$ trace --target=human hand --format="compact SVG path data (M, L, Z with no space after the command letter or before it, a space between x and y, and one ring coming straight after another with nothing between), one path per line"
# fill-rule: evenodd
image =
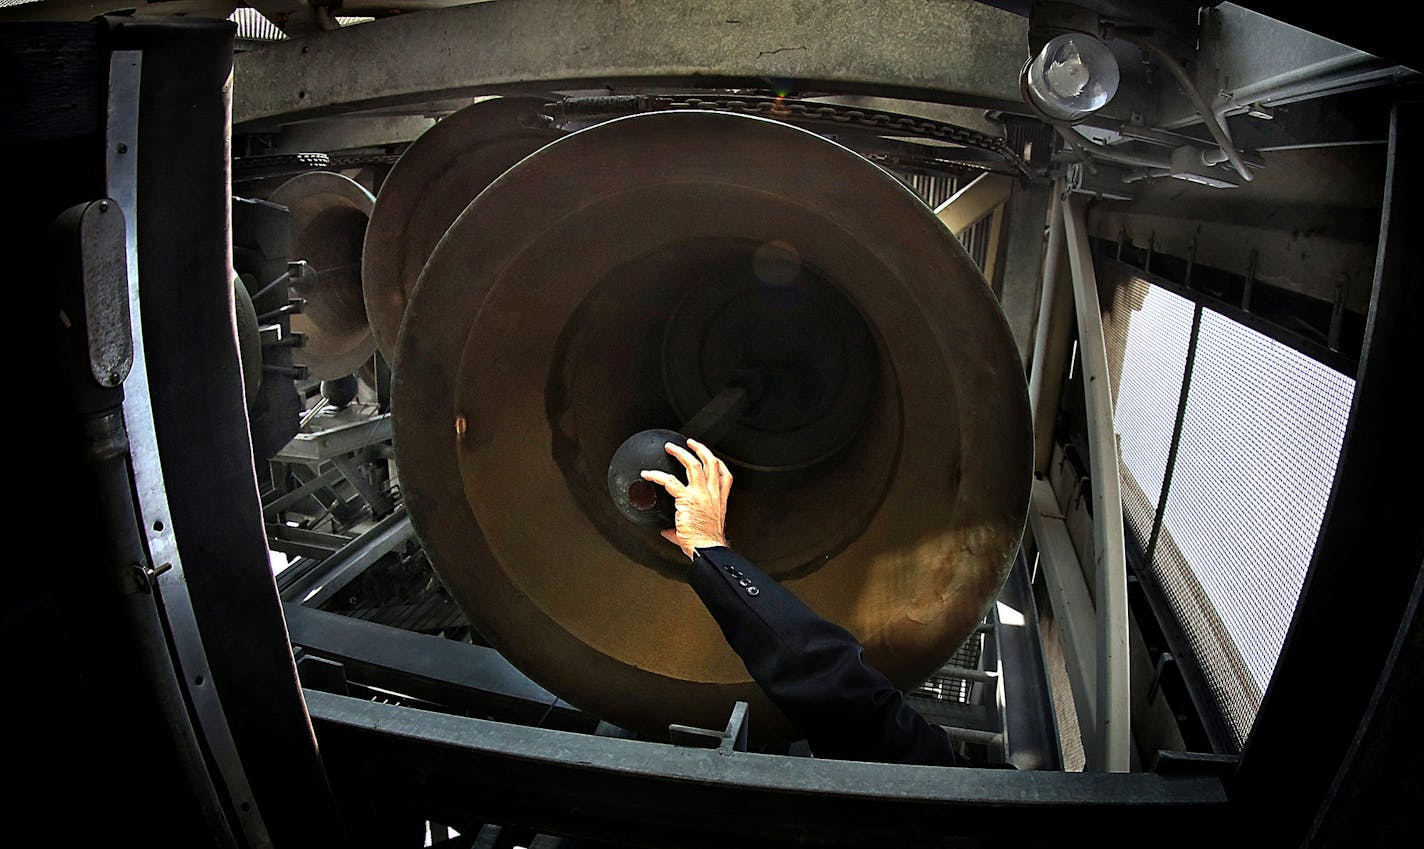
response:
M727 466L704 445L690 438L687 442L696 456L671 442L665 444L665 450L683 465L687 473L687 484L683 483L671 474L650 470L640 472L643 479L663 486L675 500L675 526L662 532L662 536L680 548L691 559L698 547L727 546L724 531L727 504L733 478Z

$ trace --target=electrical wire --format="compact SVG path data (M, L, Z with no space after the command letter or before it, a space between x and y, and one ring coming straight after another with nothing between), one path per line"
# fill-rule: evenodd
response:
M1222 152L1245 181L1252 181L1254 177L1232 142L1224 126L1202 96L1182 65L1166 51L1157 45L1133 34L1106 24L1103 28L1104 37L1120 39L1138 47L1155 59L1170 72L1201 118L1208 131L1220 147Z

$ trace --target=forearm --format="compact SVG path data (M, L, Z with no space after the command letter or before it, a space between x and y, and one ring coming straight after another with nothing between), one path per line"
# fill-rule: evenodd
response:
M953 751L942 729L932 726L904 702L903 696L883 674L863 662L863 648L848 631L824 619L742 556L726 548L699 549L688 579L753 677L782 712L804 732L815 755L839 759L947 765L965 765Z

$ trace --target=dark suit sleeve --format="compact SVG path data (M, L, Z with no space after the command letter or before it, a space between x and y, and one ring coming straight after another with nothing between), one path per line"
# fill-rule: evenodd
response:
M951 766L970 765L954 752L943 730L922 718L883 674L863 661L863 647L848 631L822 618L750 562L729 548L699 548L688 579L753 677L776 706L802 730L813 753L818 757L848 760Z

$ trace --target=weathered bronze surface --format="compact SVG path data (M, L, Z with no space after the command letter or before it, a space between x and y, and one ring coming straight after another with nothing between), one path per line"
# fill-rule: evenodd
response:
M1007 326L982 277L961 247L924 205L890 175L841 146L775 121L723 114L669 112L626 117L584 130L543 147L492 184L456 220L423 269L400 330L393 406L402 486L413 520L435 568L485 637L526 673L564 698L617 724L660 734L670 722L718 728L735 700L752 702L753 733L767 740L789 733L680 575L687 563L676 547L621 518L607 494L607 462L624 438L647 427L679 427L686 403L670 399L664 380L703 380L695 392L715 395L739 368L763 384L789 387L767 407L749 407L735 453L757 453L756 429L773 436L838 418L818 455L787 464L737 462L728 531L735 545L822 614L862 639L869 659L903 688L928 675L964 640L995 598L1022 532L1031 476L1030 426L1024 379ZM775 327L777 303L824 340L808 347L777 330L762 353L717 337L718 329ZM691 320L681 307L727 281L739 295L719 299L710 320ZM698 345L676 344L678 333L703 334Z
M562 134L548 127L540 111L547 99L538 97L515 96L477 102L444 118L407 148L382 184L364 244L363 282L367 313L380 348L388 361L394 362L398 330L409 296L428 257L453 221L482 190L522 158Z
M292 282L291 293L306 300L303 312L292 315L291 330L305 335L304 345L294 350L293 361L307 366L312 377L327 380L351 374L374 354L376 346L362 296L361 248L374 203L371 193L354 181L337 173L316 171L295 176L273 191L270 201L288 207L292 214L292 257L306 260L316 273Z

